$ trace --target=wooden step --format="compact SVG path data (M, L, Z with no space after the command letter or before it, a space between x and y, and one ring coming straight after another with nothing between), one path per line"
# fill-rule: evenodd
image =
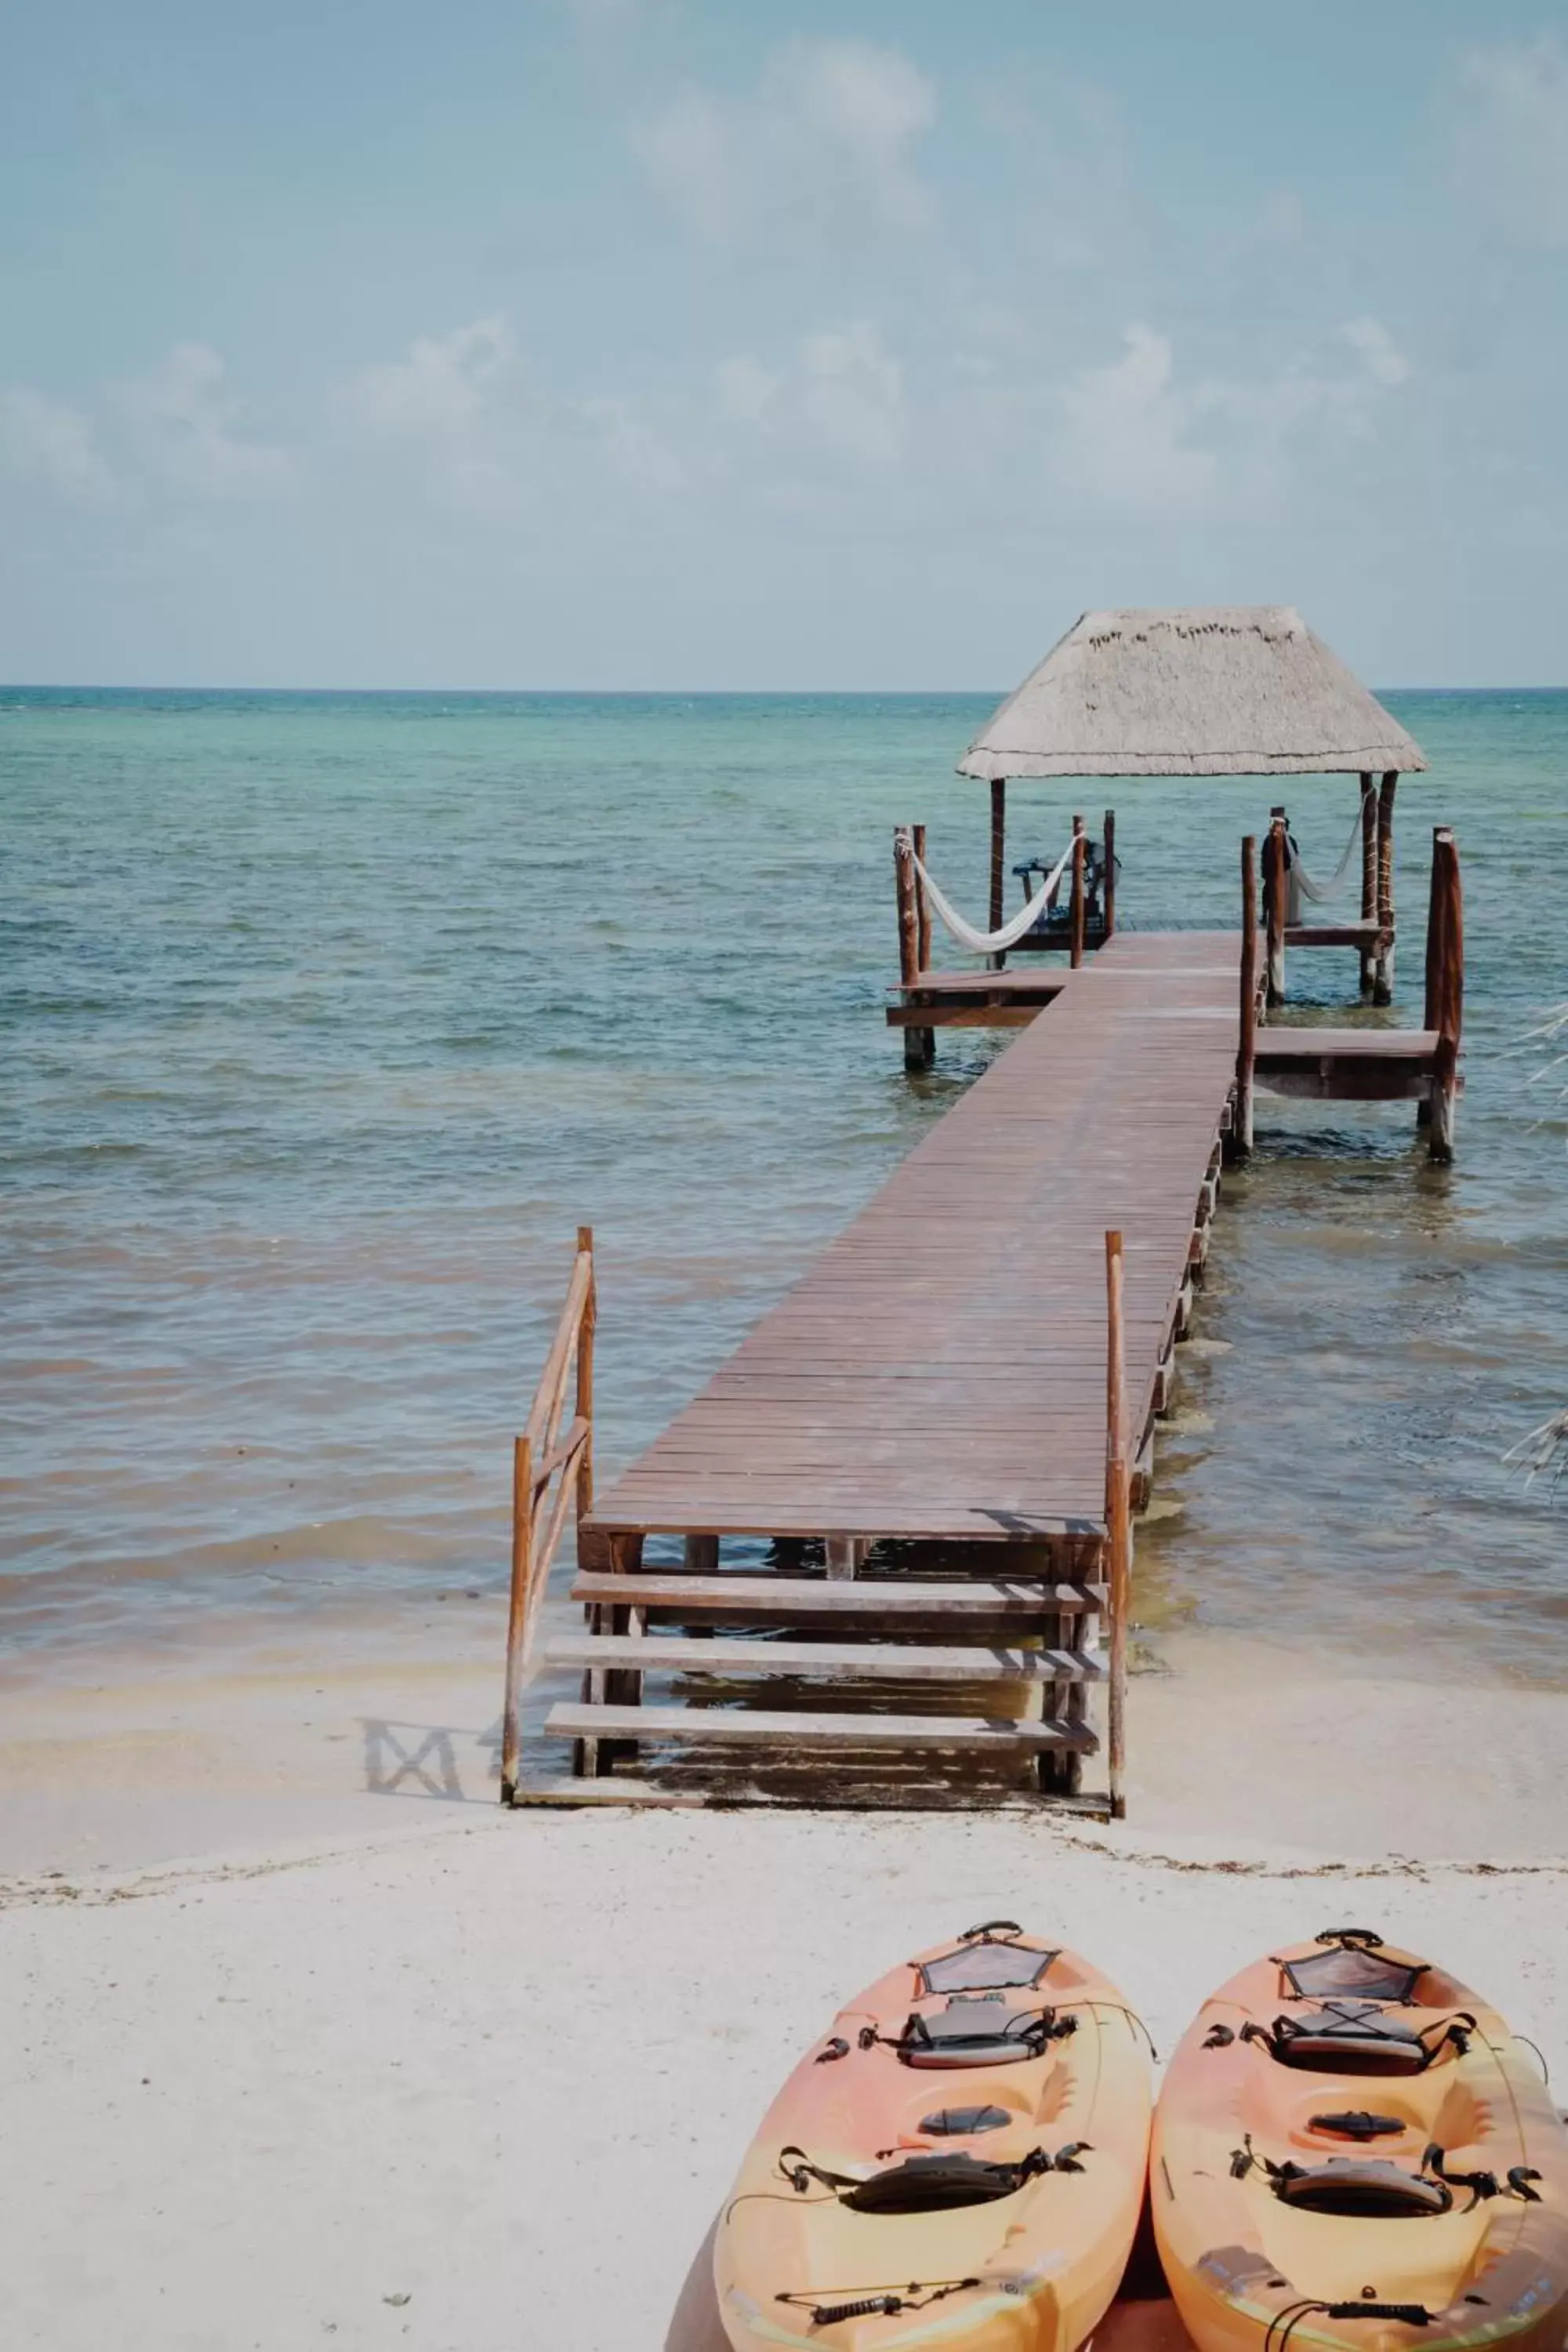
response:
M562 1703L552 1708L543 1728L548 1735L583 1739L670 1739L796 1748L902 1749L915 1748L1006 1750L1054 1748L1092 1753L1098 1743L1087 1726L1052 1721L842 1713L785 1713L669 1706L619 1706Z
M911 1619L940 1617L977 1620L1027 1619L1104 1610L1108 1594L1106 1585L1017 1579L930 1582L863 1577L842 1581L774 1576L663 1574L639 1570L626 1574L581 1571L572 1589L572 1599L590 1603L643 1607L694 1616L725 1615L748 1620L771 1616L795 1619L804 1617Z
M1100 1681L1106 1670L1097 1655L1055 1649L936 1647L673 1638L653 1636L585 1634L553 1637L545 1653L552 1665L581 1667L627 1666L645 1670L747 1675L797 1675L844 1680L950 1681L953 1683Z
M1261 1092L1315 1099L1386 1100L1418 1099L1426 1092L1441 1040L1434 1031L1266 1027L1258 1033L1254 1080Z

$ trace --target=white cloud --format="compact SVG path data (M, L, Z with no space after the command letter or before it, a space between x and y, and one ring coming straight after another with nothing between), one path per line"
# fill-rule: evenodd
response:
M1196 513L1207 504L1216 482L1217 460L1213 451L1192 445L1191 435L1197 413L1194 398L1175 386L1173 349L1170 340L1139 322L1123 330L1124 355L1108 366L1082 371L1059 389L1048 470L1072 502L1096 509L1170 517Z
M202 342L177 345L156 373L123 388L121 403L146 469L179 488L216 501L268 499L288 487L294 477L293 460L283 449L241 437L234 429L241 412L239 404L226 392L226 369L220 353Z
M1054 392L1046 430L1047 477L1067 506L1091 513L1130 515L1155 522L1217 516L1281 512L1301 478L1335 464L1347 445L1371 436L1380 400L1409 376L1408 365L1382 325L1363 318L1340 331L1362 361L1356 373L1292 367L1258 377L1207 375L1182 383L1170 338L1136 322L1123 330L1124 352L1115 362L1080 372Z
M394 447L414 459L426 487L450 507L500 519L568 500L577 521L598 527L606 518L605 486L638 499L679 490L688 478L689 462L664 412L674 404L612 392L550 393L535 380L510 321L499 312L441 334L416 337L400 359L370 366L336 390L332 405L364 455Z
M521 362L513 336L505 320L497 314L439 336L416 337L401 361L370 366L353 380L349 401L361 422L373 431L389 436L458 437L472 429L488 409L521 386Z
M782 368L773 370L750 353L729 358L715 371L713 402L721 440L717 454L719 473L727 483L755 489L773 504L816 503L836 491L885 479L897 471L905 454L910 422L902 364L873 321L859 320L806 334Z
M531 382L512 330L505 317L495 313L442 334L416 337L399 360L369 366L338 392L336 407L360 440L417 449L432 486L452 503L473 511L513 510L531 502L540 478L542 446L552 421Z
M917 173L912 149L936 117L934 84L903 53L856 39L792 42L772 54L755 89L730 94L691 84L640 125L633 140L654 190L700 236L715 244L739 243L759 233L817 238L834 227L855 220L906 231L924 227L934 218L934 201Z
M1378 384L1392 388L1406 382L1411 374L1410 365L1386 329L1374 318L1364 316L1347 322L1341 331L1342 336L1359 354L1368 375Z
M1473 51L1462 61L1458 80L1458 116L1457 140L1461 173L1475 198L1501 226L1523 243L1550 249L1568 247L1568 47L1550 32L1534 41Z
M871 471L884 472L894 467L904 446L905 404L902 369L874 325L861 320L846 329L811 334L801 343L801 414L825 444Z
M84 505L102 504L114 495L111 475L99 450L92 423L82 412L25 385L0 386L0 469L16 480L43 486L67 500Z

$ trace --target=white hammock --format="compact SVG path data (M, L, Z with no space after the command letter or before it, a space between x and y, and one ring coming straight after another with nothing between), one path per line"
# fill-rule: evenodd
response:
M982 932L970 924L951 906L917 856L913 860L915 869L927 892L933 909L952 936L963 946L975 953L991 954L1005 952L1028 933L1045 911L1073 856L1071 844L1040 888L1012 920L994 932Z
M1292 893L1299 890L1300 895L1317 903L1325 903L1337 896L1344 881L1356 848L1362 837L1363 817L1358 809L1346 847L1333 874L1326 883L1319 883L1307 872L1298 849L1291 862L1289 879Z

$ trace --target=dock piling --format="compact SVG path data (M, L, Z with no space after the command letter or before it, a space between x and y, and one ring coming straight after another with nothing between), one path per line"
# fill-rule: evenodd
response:
M894 832L895 884L899 930L900 982L906 990L915 987L922 967L920 955L920 908L911 829L900 825ZM914 1074L931 1067L934 1060L934 1030L910 1026L903 1028L905 1071Z
M931 906L923 874L926 857L926 827L922 823L911 827L912 848L916 864L917 955L918 970L923 973L931 967Z
M1107 942L1116 934L1116 887L1115 813L1113 809L1106 809L1103 819L1103 866L1102 900L1104 923L1103 937Z
M1253 1149L1253 1103L1258 1004L1258 886L1255 836L1246 836L1241 846L1242 903L1242 941L1240 973L1239 1031L1235 1110L1230 1137L1231 1153L1236 1160L1245 1159Z
M1276 806L1271 813L1269 830L1265 841L1263 868L1264 909L1267 926L1267 1004L1271 1009L1284 1002L1284 965L1288 886L1287 822L1284 810Z
M1458 1063L1463 1016L1464 960L1462 887L1456 839L1450 828L1439 826L1434 834L1432 898L1427 951L1429 1027L1436 1029L1438 1039L1428 1098L1428 1151L1435 1164L1447 1164L1453 1158L1458 1092Z
M1005 915L1005 783L1002 778L992 780L990 790L991 801L989 929L994 933L1002 928ZM993 969L1003 969L1005 953L992 957Z
M1070 911L1070 964L1073 969L1080 968L1083 961L1085 936L1085 866L1087 845L1082 814L1075 813L1072 818L1072 851Z
M1361 919L1364 926L1376 922L1378 899L1378 799L1373 772L1360 772L1361 803L1362 858ZM1364 941L1360 951L1360 993L1363 1001L1370 1001L1373 992L1375 951L1370 940Z
M1376 917L1379 928L1373 971L1373 1003L1383 1007L1392 1003L1394 975L1394 814L1397 771L1389 771L1383 773L1377 805L1377 896Z

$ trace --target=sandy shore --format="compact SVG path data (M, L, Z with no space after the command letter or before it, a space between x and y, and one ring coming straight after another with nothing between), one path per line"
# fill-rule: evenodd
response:
M906 1952L998 1912L1063 1935L1103 1958L1167 2049L1207 1989L1268 1944L1351 1920L1434 1952L1488 1990L1568 2080L1568 1869L1567 1702L1550 1694L1275 1675L1205 1639L1135 1685L1133 1818L1117 1832L1015 1814L499 1813L493 1803L494 1658L465 1637L445 1656L273 1660L237 1675L177 1674L8 1695L0 1759L0 1994L7 2024L0 2123L7 2191L6 2344L64 2352L150 2346L216 2352L406 2345L437 2352L719 2352L705 2242L731 2170L772 2091L844 1995ZM1472 1769L1469 1737L1490 1738L1495 1763Z

